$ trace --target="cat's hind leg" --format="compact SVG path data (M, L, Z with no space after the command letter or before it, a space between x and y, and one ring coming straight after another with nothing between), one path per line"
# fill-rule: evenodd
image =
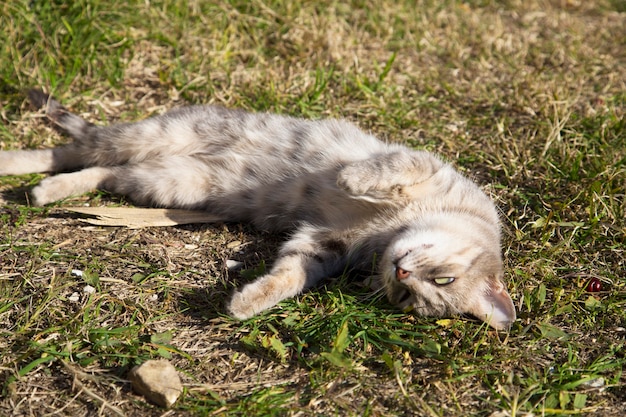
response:
M72 144L64 146L50 149L30 150L13 150L0 152L0 175L19 175L32 173L55 172L75 169L82 166L82 160L77 154Z
M46 178L31 191L32 203L37 206L41 206L47 204L75 195L79 195L97 189L108 189L107 185L114 181L117 174L118 167L91 167L76 172L60 174Z
M121 166L117 173L116 181L105 184L106 190L117 194L128 196L135 204L176 209L209 209L211 202L222 204L229 199L226 195L231 187L228 180L228 175L220 175L217 167L210 164L200 158L189 155L174 155L166 157L159 157L147 161ZM239 220L235 214L226 220Z
M158 158L143 162L118 166L90 167L77 172L60 174L44 179L32 192L35 205L44 205L74 195L78 195L92 190L99 189L127 197L138 205L187 209L202 208L210 197L215 195L218 184L208 172L204 162L191 156L171 156L166 158Z

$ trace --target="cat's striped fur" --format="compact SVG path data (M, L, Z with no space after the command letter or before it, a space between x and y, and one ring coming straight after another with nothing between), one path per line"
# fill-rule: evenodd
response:
M213 106L186 106L140 122L100 127L86 122L40 91L30 92L31 102L46 109L48 118L75 139L71 144L51 149L0 152L0 176L36 172L65 172L44 179L32 192L33 203L41 205L98 188L128 196L139 205L206 210L225 221L250 222L263 229L293 231L268 274L236 291L227 307L234 317L248 318L348 267L370 271L375 258L378 271L373 283L385 291L390 301L405 311L430 316L470 314L498 329L508 328L515 319L515 309L503 281L498 215L492 201L473 183L432 154L381 141L341 120L308 120L263 113L250 113Z

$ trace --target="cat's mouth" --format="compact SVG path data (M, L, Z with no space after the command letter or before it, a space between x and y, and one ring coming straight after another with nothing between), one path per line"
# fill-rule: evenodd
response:
M403 310L411 306L412 302L412 295L410 291L406 289L402 289L397 295L395 298L395 303L399 308Z

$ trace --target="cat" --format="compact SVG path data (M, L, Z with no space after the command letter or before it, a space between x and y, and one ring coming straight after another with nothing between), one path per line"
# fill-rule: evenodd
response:
M475 184L432 153L412 149L398 143L385 143L344 120L309 120L268 113L253 113L216 106L186 106L139 122L97 126L72 113L42 91L31 90L28 97L37 108L45 108L49 121L74 139L70 144L50 149L0 151L0 176L40 172L60 173L46 178L32 190L32 204L39 206L98 188L126 196L139 205L204 210L227 222L250 222L260 229L291 232L269 272L235 291L226 309L235 318L246 319L310 288L326 277L340 274L348 268L371 271L374 264L373 288L386 294L389 301L404 312L436 317L471 315L499 330L508 330L517 317L514 306L503 280L499 218L494 203Z

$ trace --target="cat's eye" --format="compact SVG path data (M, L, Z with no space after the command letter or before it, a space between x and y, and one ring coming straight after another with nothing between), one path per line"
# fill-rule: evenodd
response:
M453 277L440 277L434 279L434 282L439 285L446 285L451 283L456 279Z

